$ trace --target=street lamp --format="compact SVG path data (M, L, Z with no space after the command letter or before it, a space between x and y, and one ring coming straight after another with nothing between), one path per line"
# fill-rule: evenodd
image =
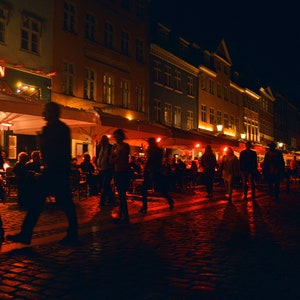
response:
M218 132L222 132L223 128L223 125L222 124L218 124L217 126L216 124L217 130Z
M246 139L246 133L241 133L241 137L243 140Z

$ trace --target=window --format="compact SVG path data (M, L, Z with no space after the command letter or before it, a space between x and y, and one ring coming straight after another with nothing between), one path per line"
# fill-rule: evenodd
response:
M187 130L190 130L194 128L193 121L194 123L193 111L189 111L188 109L187 114Z
M210 124L215 124L215 112L214 108L210 108L210 118L209 116L210 120L209 119Z
M144 62L144 45L143 41L142 41L138 39L136 41L136 60L139 62Z
M217 84L217 97L222 98L222 94L221 85L219 84Z
M224 98L227 102L228 100L228 96L229 98L228 93L228 88L226 87L224 87Z
M171 76L172 78L171 72L171 68L169 66L165 66L165 85L170 87L171 85Z
M165 103L164 110L164 120L165 124L171 126L172 124L172 105L168 103Z
M206 75L205 74L201 74L201 90L206 90Z
M180 57L184 59L185 60L189 59L188 58L188 44L185 42L181 40L179 42L179 53Z
M161 81L161 63L158 61L154 61L154 81L160 83Z
M188 77L187 85L188 89L188 95L192 95L194 94L193 92L194 82L193 84L193 79L192 77Z
M129 34L126 32L122 31L121 36L121 53L127 56L129 56Z
M228 114L226 113L224 113L224 128L229 128L229 121Z
M234 129L235 127L235 121L234 116L231 115L229 121L229 127L230 129Z
M205 105L201 105L201 121L203 122L207 122L207 109Z
M166 28L162 26L158 25L157 32L157 34L158 44L164 48L168 48L170 43L170 31Z
M144 90L142 86L137 86L136 89L136 99L137 107L137 111L143 112L145 111L144 94Z
M8 9L5 8L0 6L0 42L5 42L5 38L6 26L8 19Z
M209 92L212 94L214 94L214 81L211 79L209 79Z
M161 101L157 99L154 99L154 121L155 121L159 123L161 123Z
M69 63L63 63L62 68L62 93L69 95L74 95L74 65Z
M85 20L85 38L94 41L95 39L95 17L93 15L87 14L86 13Z
M66 1L64 3L64 8L63 25L63 29L70 32L74 33L75 32L76 14L76 9L74 5Z
M104 45L106 48L113 49L113 26L111 24L107 23L105 23L104 34Z
M217 111L217 121L216 119L217 125L222 125L222 112L221 111Z
M179 91L181 90L181 73L179 71L175 70L174 81L175 85L175 89Z
M95 75L94 71L89 69L85 69L84 72L84 98L86 99L95 100Z
M181 126L181 107L175 106L174 109L174 126L180 128Z
M129 94L130 96L129 84L128 80L121 80L121 95L122 107L127 108L129 107L129 103L130 99Z
M113 90L114 88L113 83L113 79L111 75L105 74L103 80L103 102L109 104L113 104Z
M28 51L32 53L39 54L40 52L40 47L41 29L42 25L40 20L37 19L26 14L25 14L21 17L23 17L22 21L21 38L21 49L24 50Z
M142 20L144 19L144 15L145 5L144 0L136 0L136 14L137 18L138 18Z

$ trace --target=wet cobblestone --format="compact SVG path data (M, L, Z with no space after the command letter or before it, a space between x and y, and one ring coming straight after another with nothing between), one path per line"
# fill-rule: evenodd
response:
M173 299L238 299L300 299L299 274L300 261L299 257L300 243L300 194L298 189L294 189L288 194L283 191L281 203L276 203L268 197L262 187L255 202L241 200L241 193L235 192L232 205L228 203L224 198L221 190L217 192L214 199L210 201L204 198L204 192L200 190L193 194L173 194L176 205L174 211L169 211L165 199L155 198L149 204L149 214L142 216L137 213L141 204L139 200L128 200L132 223L127 226L117 226L111 223L112 206L99 210L96 196L76 203L80 221L82 246L71 248L60 246L52 237L59 233L63 233L66 225L63 214L50 204L46 208L38 224L34 240L44 237L43 242L27 247L16 247L9 251L2 252L0 256L0 299ZM4 209L0 207L7 232L18 230L24 213L18 210L14 203L7 203ZM3 248L12 245L8 242L4 242Z

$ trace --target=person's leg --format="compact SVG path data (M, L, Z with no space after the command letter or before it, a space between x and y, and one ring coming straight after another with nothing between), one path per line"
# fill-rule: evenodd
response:
M249 180L251 187L251 193L252 199L255 199L256 195L256 191L255 182L254 176L251 172L249 175Z
M116 174L116 184L118 192L120 203L120 219L123 217L123 221L122 219L121 221L125 223L129 223L129 219L128 208L127 203L126 192L129 186L130 182L130 177L128 172L120 172Z
M67 236L66 237L67 239L77 241L78 237L78 222L77 218L76 209L72 198L71 189L70 189L68 177L60 177L58 181L57 179L53 185L53 192L56 199L56 203L58 204L65 214L67 218L68 222Z

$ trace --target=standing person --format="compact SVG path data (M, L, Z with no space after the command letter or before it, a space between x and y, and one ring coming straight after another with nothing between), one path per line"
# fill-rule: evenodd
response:
M291 179L295 182L296 182L298 175L298 163L295 155L292 160L290 162L290 177L292 178L288 178L288 180Z
M144 182L142 188L142 200L143 202L142 207L139 212L142 213L147 213L148 188L153 186L159 190L167 200L171 210L174 206L174 202L168 192L168 187L167 176L163 176L161 171L162 167L163 158L164 154L163 149L158 146L154 138L148 138L148 147L146 155L146 160L144 170Z
M120 204L120 209L118 223L121 224L129 224L129 218L127 202L126 193L129 187L130 183L130 168L129 164L130 148L129 144L124 142L125 138L125 134L122 129L118 129L113 132L113 136L116 142L116 143L112 148L112 152L110 157L110 161L114 166L114 179L115 183L118 193Z
M206 198L212 198L213 196L213 182L215 171L215 170L217 163L215 154L213 152L211 145L207 145L204 153L201 157L200 162L203 169L204 181L207 192Z
M30 244L34 228L43 209L46 197L50 194L54 195L57 203L63 210L68 220L68 227L66 236L59 242L63 245L78 245L78 224L75 206L73 202L70 184L71 162L71 143L70 130L68 126L60 120L60 108L58 104L54 102L45 103L43 114L44 118L48 124L42 128L42 132L39 136L40 140L41 153L44 165L44 170L38 181L39 193L33 195L35 201L31 201L32 205L28 209L27 213L23 221L20 233L13 235L8 235L7 239L12 241L26 244Z
M269 149L266 153L264 159L263 172L266 177L268 183L269 191L270 196L274 197L274 201L279 201L280 180L284 177L285 171L285 163L283 157L282 152L276 149L276 145L275 143L271 143L268 145Z
M226 194L228 198L229 201L233 200L232 199L233 184L234 180L239 174L239 162L237 157L234 153L233 149L230 147L228 147L225 154L222 159L220 167L221 168L221 172L224 182Z
M257 155L255 151L251 149L252 146L250 141L247 141L245 145L246 149L242 150L240 154L239 160L240 168L242 179L242 184L244 196L243 197L244 200L247 200L248 186L249 183L251 187L251 193L253 201L255 198L255 180L258 173Z
M104 206L107 202L111 204L113 204L115 201L111 183L112 183L113 173L113 166L110 162L109 159L111 155L112 149L112 144L109 143L109 138L105 135L103 135L100 142L99 154L97 156L97 165L99 172L99 185L101 189L100 190L100 199L99 204L100 206Z

